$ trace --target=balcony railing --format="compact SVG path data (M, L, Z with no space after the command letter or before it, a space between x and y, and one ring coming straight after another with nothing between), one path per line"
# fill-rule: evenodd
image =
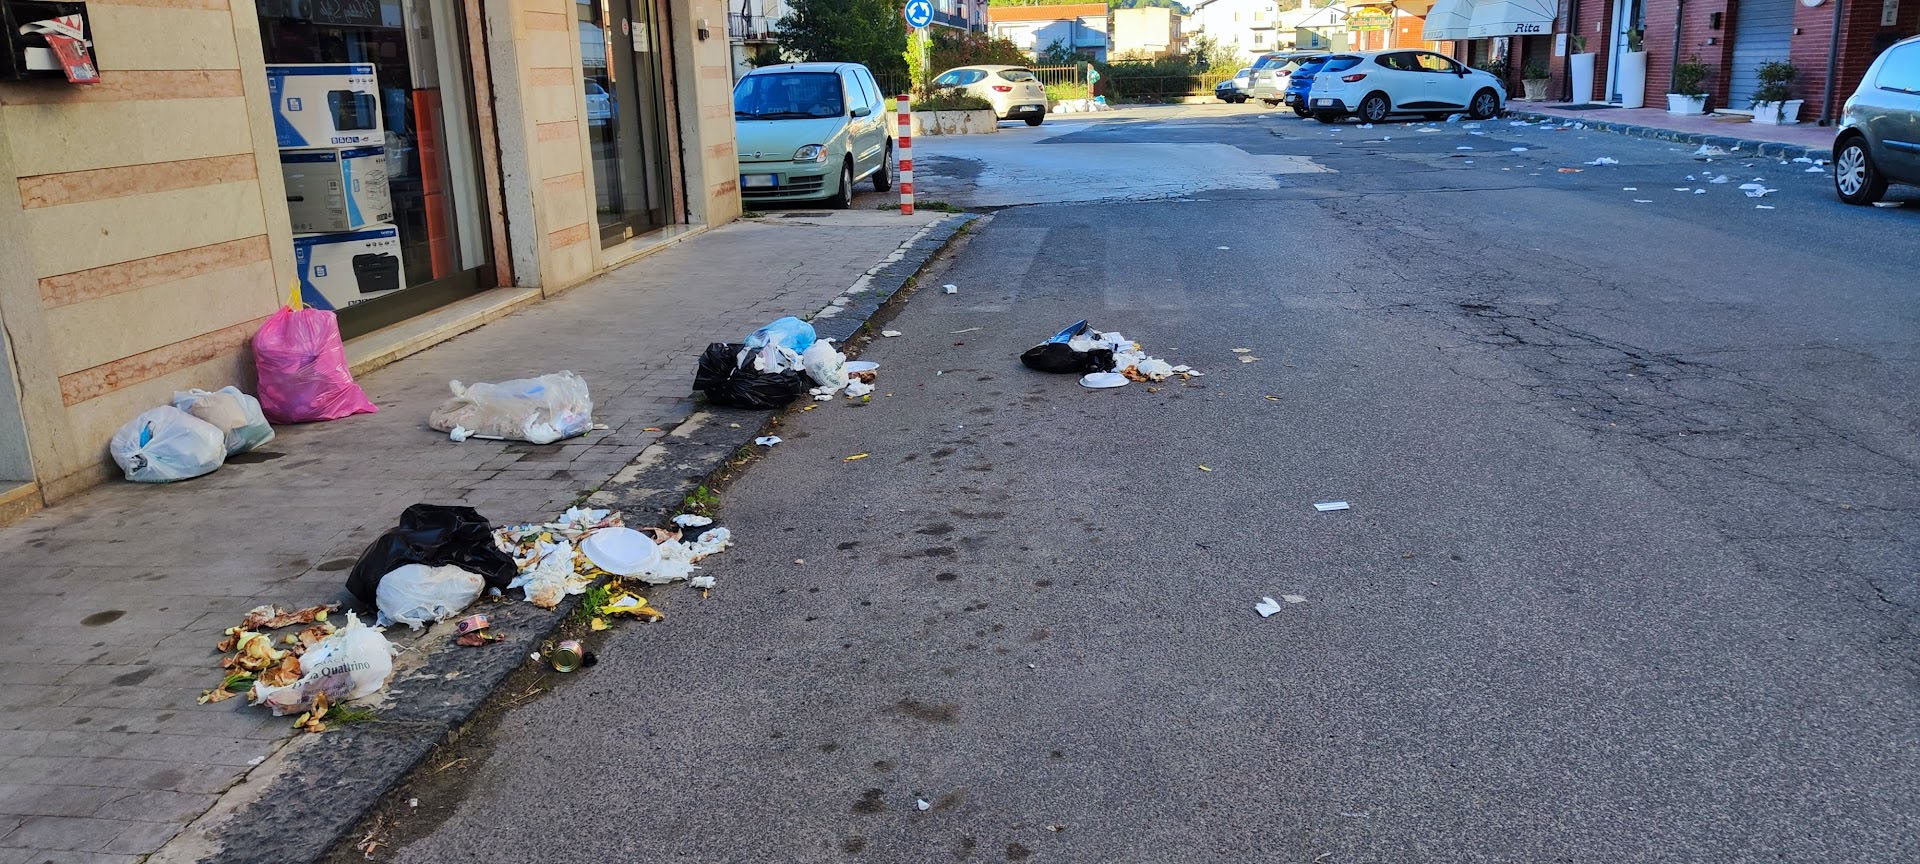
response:
M768 16L734 12L729 12L727 16L728 36L733 39L748 40L763 40L771 38L777 20Z

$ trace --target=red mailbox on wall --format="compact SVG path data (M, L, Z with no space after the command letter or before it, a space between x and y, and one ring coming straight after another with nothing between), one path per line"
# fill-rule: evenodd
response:
M88 84L99 82L99 74L92 49L90 25L85 4L76 2L40 2L36 0L0 0L0 27L4 27L5 57L0 59L0 80L65 80L71 83Z

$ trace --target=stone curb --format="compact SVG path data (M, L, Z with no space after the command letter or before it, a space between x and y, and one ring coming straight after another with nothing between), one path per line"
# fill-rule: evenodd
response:
M1753 153L1763 157L1791 160L1802 157L1820 160L1830 160L1833 154L1829 148L1815 147L1668 129L1650 126L1604 121L1590 121L1577 118L1510 109L1503 116L1539 122L1568 123L1583 123L1587 129L1603 131L1630 136L1694 145L1707 145Z
M436 625L396 659L396 673L375 709L378 719L295 739L255 770L272 772L263 787L244 800L227 800L253 780L244 778L215 806L149 859L153 862L202 861L220 864L261 861L312 862L355 840L349 833L439 745L458 738L464 727L516 670L564 624L581 600L571 596L551 612L517 600L480 606L507 640L483 649L453 648L451 622ZM668 517L690 491L724 477L736 455L764 430L779 411L702 407L589 495L590 506L618 508L636 525ZM861 278L835 304L839 311L814 321L818 334L844 342L853 336L979 215L961 214L930 224Z

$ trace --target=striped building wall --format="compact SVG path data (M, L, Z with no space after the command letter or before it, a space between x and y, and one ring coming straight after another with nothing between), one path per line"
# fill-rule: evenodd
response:
M282 184L277 164L253 6L224 0L90 0L101 84L78 86L58 82L0 83L0 183L0 237L0 314L9 335L36 476L44 499L56 500L112 474L104 446L116 428L141 410L165 403L175 389L253 384L250 355L245 349L259 321L275 309L291 273L292 252Z

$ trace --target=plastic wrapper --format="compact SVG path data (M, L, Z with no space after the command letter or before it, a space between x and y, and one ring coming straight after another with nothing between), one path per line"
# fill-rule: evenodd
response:
M834 348L830 340L820 339L801 354L802 367L817 385L834 389L838 389L847 385L848 375L846 356Z
M478 574L453 565L433 567L421 564L406 564L384 575L376 588L376 605L379 611L378 624L399 623L417 629L426 624L453 618L478 598L485 586L485 579Z
M452 397L429 415L428 426L449 433L464 429L464 435L545 444L583 434L592 427L592 403L585 380L569 370L533 378L463 385L458 380L451 382Z
M387 531L364 551L350 573L345 587L364 604L377 605L377 589L383 577L407 564L423 564L434 567L454 565L483 576L487 587L505 590L518 573L513 559L495 544L490 523L473 508L419 503L405 509L396 527Z
M334 312L319 309L283 307L268 317L252 340L259 380L259 402L267 419L276 423L297 423L337 419L359 413L375 413L377 409L352 378Z
M256 681L253 694L254 701L268 706L277 717L311 710L317 697L324 695L329 704L366 697L378 692L392 673L392 657L399 649L375 629L362 624L349 612L346 625L309 649L300 658L302 674L293 684L272 688L261 681Z
M274 431L266 419L258 400L235 387L229 386L213 392L197 389L173 393L173 406L221 429L224 435L226 456L230 456L250 450L273 439Z
M143 412L116 431L109 446L111 456L130 482L170 482L200 476L214 471L223 464L226 453L225 437L218 427L171 406L163 406Z

